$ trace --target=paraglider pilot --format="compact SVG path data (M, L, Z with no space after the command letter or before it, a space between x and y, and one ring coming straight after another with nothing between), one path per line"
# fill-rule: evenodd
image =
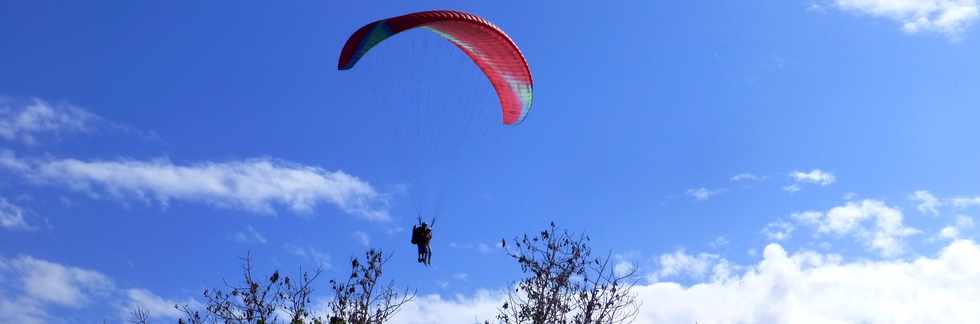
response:
M427 265L431 265L431 253L430 242L432 238L432 228L424 222L420 221L420 225L413 225L411 243L418 246L418 262Z

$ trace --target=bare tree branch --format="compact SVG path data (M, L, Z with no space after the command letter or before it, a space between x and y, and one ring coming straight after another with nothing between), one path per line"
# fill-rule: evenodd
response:
M301 272L299 283L288 276L281 276L279 271L275 271L266 279L257 279L253 272L251 258L247 256L242 259L242 270L243 280L238 286L225 282L226 289L205 289L203 296L205 300L204 312L198 311L187 305L174 306L185 315L177 322L184 324L222 323L229 324L263 324L285 323L299 324L312 323L319 324L323 321L309 312L313 289L312 285L322 272L320 268L313 272ZM289 318L280 318L285 313Z
M149 315L146 310L141 307L137 307L137 309L132 312L128 323L137 324L149 324Z
M508 300L502 305L497 318L501 322L511 324L543 324L547 323L598 324L628 323L634 320L638 310L638 301L632 292L634 271L616 275L610 254L603 258L593 258L588 237L583 235L575 236L563 230L559 231L555 224L551 223L549 228L532 236L524 235L514 239L507 250L507 254L517 261L526 277L516 283L516 288L508 293ZM502 246L508 246L504 240Z
M400 292L395 288L393 283L379 284L383 271L383 266L391 258L383 256L383 252L371 249L367 252L363 264L358 258L353 258L351 262L351 275L343 282L331 280L329 285L333 291L333 298L329 303L331 313L330 324L342 323L349 324L380 324L389 321L399 310L403 305L411 301L415 295L414 291L405 290Z

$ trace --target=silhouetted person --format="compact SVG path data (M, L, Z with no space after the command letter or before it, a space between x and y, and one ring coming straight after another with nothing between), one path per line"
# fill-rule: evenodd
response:
M413 229L411 243L417 245L418 253L418 257L417 261L427 265L431 265L431 249L429 244L432 238L432 229L424 222L420 222L420 225L413 225Z

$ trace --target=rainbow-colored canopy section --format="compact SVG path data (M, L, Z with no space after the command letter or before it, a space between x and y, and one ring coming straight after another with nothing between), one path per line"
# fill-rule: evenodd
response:
M341 53L338 64L338 70L348 70L373 47L388 38L403 31L419 27L428 29L450 41L467 54L480 68L488 78L497 92L501 104L504 124L509 125L517 124L524 120L531 108L533 97L533 82L526 60L516 45L507 34L491 23L477 16L465 12L440 10L413 13L376 21L362 27L353 33L346 42Z

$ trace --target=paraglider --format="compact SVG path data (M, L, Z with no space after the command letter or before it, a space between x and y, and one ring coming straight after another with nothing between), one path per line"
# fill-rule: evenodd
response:
M473 14L457 11L436 10L413 13L374 21L356 30L348 39L344 45L338 61L338 70L350 70L374 47L380 43L401 32L417 28L427 29L447 40L465 53L480 69L489 80L497 95L504 125L515 125L521 123L527 116L531 108L533 99L533 82L529 67L522 53L513 40L499 28L486 20ZM419 224L413 226L411 242L418 247L418 262L427 265L431 265L431 254L432 224L423 223L420 217Z
M511 38L499 28L482 18L465 12L436 10L420 12L379 20L365 25L352 34L343 47L338 64L338 70L350 70L372 48L383 41L401 32L416 28L425 28L446 39L455 45L473 60L487 77L495 89L501 105L504 125L514 125L524 121L531 108L533 97L533 82L528 65L523 55Z

